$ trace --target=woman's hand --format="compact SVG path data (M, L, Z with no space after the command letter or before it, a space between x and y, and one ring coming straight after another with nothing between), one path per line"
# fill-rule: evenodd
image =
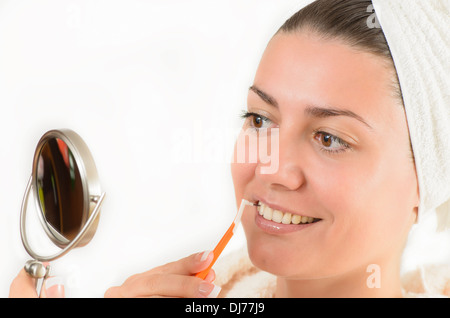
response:
M37 292L35 286L34 279L27 274L23 268L22 268L19 273L14 279L10 286L10 290L9 295L10 298L38 298Z
M112 298L124 297L128 298L133 297L184 297L188 298L207 297L216 297L220 291L220 287L216 286L212 283L215 278L215 274L212 269L204 280L198 278L193 275L207 268L213 258L213 253L209 251L202 253L194 254L180 260L157 267L146 272L134 275L130 277L120 286L110 288L105 292L105 297L114 297Z
M9 298L38 298L38 296L35 285L35 279L26 273L25 269L22 268L11 284L10 287ZM60 279L57 277L50 277L45 280L41 293L41 298L64 298L64 286L60 283Z

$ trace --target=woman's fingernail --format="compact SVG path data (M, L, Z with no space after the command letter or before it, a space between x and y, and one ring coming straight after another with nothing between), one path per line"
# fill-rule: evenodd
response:
M45 287L46 297L49 298L64 298L65 296L64 286L62 278L57 276L53 276L55 277L50 277L45 280Z
M212 251L210 250L208 251L206 251L201 254L200 262L204 262L208 257L209 255Z
M215 273L213 269L211 269L208 273L206 277L205 276L204 281L205 281L209 283L213 283L216 277L215 278Z
M209 293L208 298L217 298L221 290L221 287L216 285L214 285L214 287L210 294Z
M221 287L210 283L204 282L202 282L199 287L199 292L201 296L208 298L216 298L219 294L221 290Z

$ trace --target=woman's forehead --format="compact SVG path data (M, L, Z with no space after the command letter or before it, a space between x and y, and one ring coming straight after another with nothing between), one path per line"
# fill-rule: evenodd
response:
M339 40L324 40L323 38L306 33L282 33L274 36L268 45L263 55L254 80L254 85L275 99L282 109L287 110L293 107L297 108L302 104L305 108L309 105L332 105L338 107L343 107L358 114L363 117L378 117L381 111L384 116L395 110L391 107L395 100L390 90L392 71L387 68L385 62L380 57L357 49L345 44Z

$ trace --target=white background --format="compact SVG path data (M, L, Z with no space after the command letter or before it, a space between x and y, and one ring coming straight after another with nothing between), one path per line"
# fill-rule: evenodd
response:
M29 257L22 246L19 231L19 211L26 184L30 175L34 149L41 135L52 128L70 128L79 133L87 143L95 159L103 189L107 194L96 235L89 245L73 251L53 263L52 274L64 277L67 297L101 297L108 287L120 284L131 275L190 254L213 248L233 219L236 208L229 166L234 139L241 124L240 111L245 108L248 88L251 84L260 57L270 37L287 18L309 1L303 0L252 0L212 1L208 0L90 1L47 0L43 1L0 1L0 241L0 297L7 297L10 283ZM449 257L448 253L424 255L427 249L422 237L415 239L420 248L411 253L410 266L425 259L429 261ZM244 243L241 230L228 249L237 248ZM36 247L47 249L46 240L36 233ZM438 248L443 240L440 236L433 244ZM35 206L30 204L30 214L34 214Z

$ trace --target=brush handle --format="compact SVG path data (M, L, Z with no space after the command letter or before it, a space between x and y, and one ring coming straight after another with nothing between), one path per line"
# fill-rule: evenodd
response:
M250 205L251 206L256 205L244 199L242 199L240 207L234 221L233 222L216 246L213 251L213 259L208 267L204 270L194 275L204 280L214 264L226 246L233 235L235 229L240 222L242 215L246 205Z
M233 222L232 224L216 246L213 251L213 259L209 265L206 269L194 275L197 277L202 278L200 279L205 279L214 264L226 246L233 235L234 233L233 229L234 230L235 225Z

